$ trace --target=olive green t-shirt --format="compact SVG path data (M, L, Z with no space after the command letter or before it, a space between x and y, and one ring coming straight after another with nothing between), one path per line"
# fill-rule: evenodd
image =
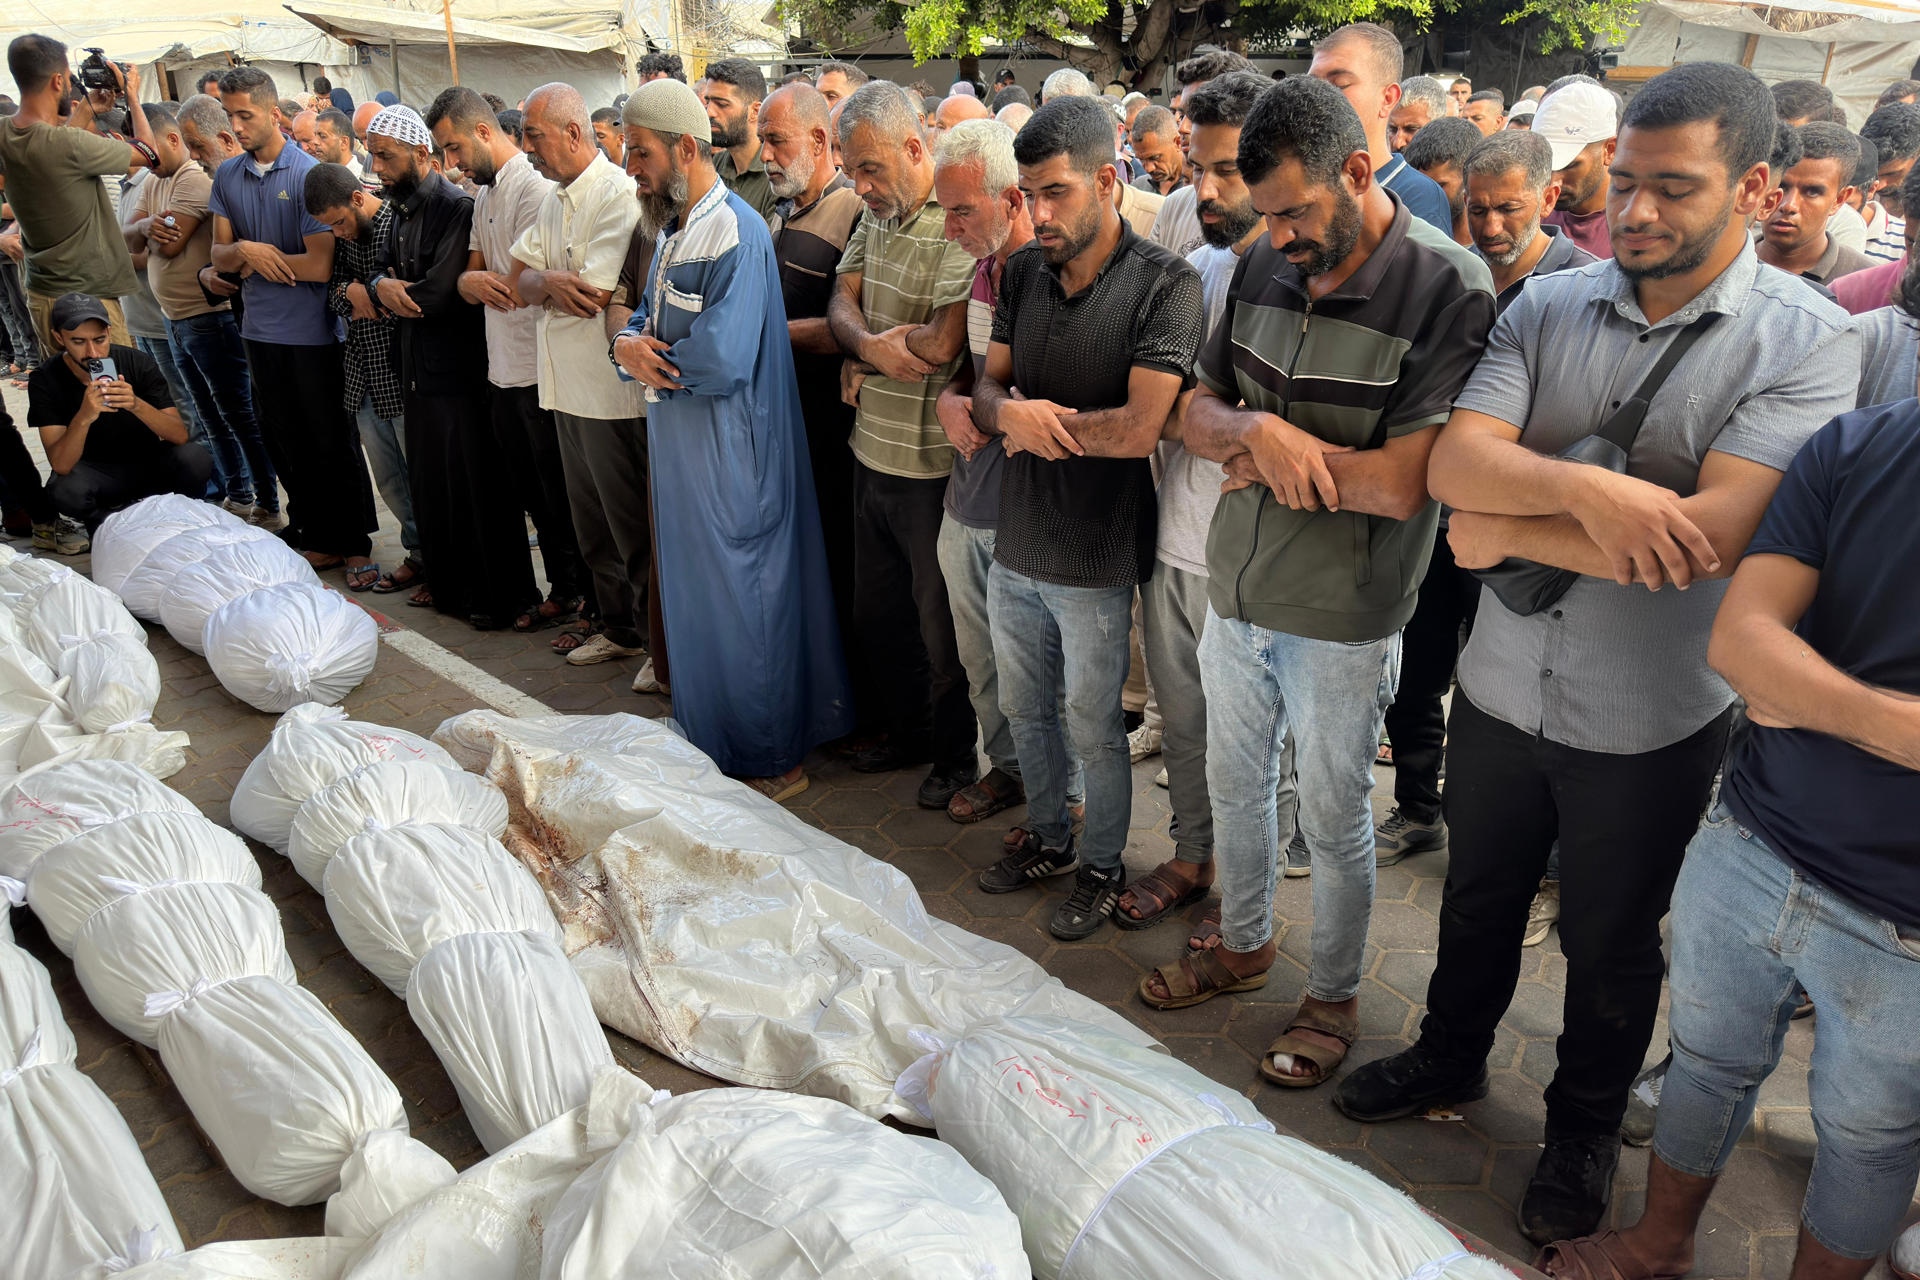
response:
M17 219L25 249L26 289L49 298L76 291L102 298L118 298L138 288L132 262L101 176L126 174L134 154L129 144L79 128L38 123L22 128L9 119L0 120L0 158L6 169L6 197Z

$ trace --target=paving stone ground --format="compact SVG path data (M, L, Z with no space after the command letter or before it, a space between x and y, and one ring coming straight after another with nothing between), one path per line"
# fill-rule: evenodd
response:
M1001 834L1020 811L968 828L914 806L919 772L862 776L836 760L809 761L813 785L790 806L802 817L909 874L933 914L1022 950L1068 984L1148 1028L1177 1055L1223 1083L1242 1089L1277 1125L1361 1165L1466 1231L1517 1257L1532 1255L1513 1223L1515 1206L1537 1156L1543 1118L1541 1090L1553 1071L1566 966L1554 939L1524 955L1520 987L1495 1040L1491 1095L1455 1121L1360 1125L1333 1109L1327 1089L1284 1091L1259 1082L1254 1065L1301 995L1311 921L1310 880L1283 880L1276 907L1281 960L1265 989L1183 1011L1155 1014L1133 995L1139 977L1183 947L1183 924L1130 933L1109 928L1084 944L1058 944L1044 930L1056 891L988 897L973 887L973 874L994 859ZM156 1057L124 1039L91 1010L68 964L24 911L13 921L22 944L47 963L80 1045L80 1064L115 1100L133 1130L188 1241L318 1233L321 1207L288 1208L257 1200L236 1183L202 1136ZM276 855L255 845L300 978L363 1042L401 1090L415 1134L461 1168L483 1156L447 1079L404 1007L346 953L318 896ZM1743 1139L1703 1226L1695 1275L1745 1280L1785 1277L1812 1148L1806 1069L1818 1019L1791 1027L1782 1066L1762 1089L1757 1124ZM1447 856L1424 854L1380 874L1361 1000L1362 1033L1346 1070L1411 1043L1431 969ZM545 635L482 634L389 597L355 597L559 712L666 714L667 700L629 692L634 663L574 668L549 652ZM232 788L273 722L229 697L198 660L156 629L153 644L166 685L155 723L192 734L189 764L169 782L224 824ZM482 704L458 685L384 645L375 672L343 703L352 716L428 733L445 717ZM1166 793L1151 784L1157 760L1135 767L1136 799L1126 862L1140 873L1170 854ZM717 1084L611 1032L616 1056L655 1085L678 1092ZM1615 1218L1636 1216L1645 1186L1647 1152L1628 1149L1617 1186ZM379 557L398 564L392 523L384 512ZM1390 804L1391 771L1381 768L1376 808ZM1664 1016L1653 1041L1664 1047Z

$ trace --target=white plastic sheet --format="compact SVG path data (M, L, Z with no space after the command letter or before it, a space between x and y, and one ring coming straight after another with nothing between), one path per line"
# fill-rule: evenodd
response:
M158 1048L172 1078L236 1179L251 1192L288 1205L322 1201L339 1188L341 1168L366 1132L387 1128L404 1137L408 1123L396 1088L356 1040L308 990L271 977L247 977L225 982L192 996L159 1023Z
M0 1251L0 1280L41 1280L85 1274L106 1262L182 1247L169 1211L123 1118L101 1090L74 1067L75 1045L43 966L8 941L0 941L0 1203L6 1206L6 1248Z
M320 1237L214 1242L117 1273L117 1280L337 1280L360 1245L359 1241Z
M278 536L267 530L236 521L181 530L160 542L128 573L118 587L118 594L128 610L141 619L158 622L161 597L179 571L200 561L217 548L234 544L279 542Z
M208 618L204 636L208 664L228 692L262 711L279 712L308 701L334 705L356 687L374 667L378 654L378 628L370 615L341 595L310 583L288 583L258 588L225 603Z
M573 1182L552 1212L546 1227L540 1280L587 1280L644 1274L684 1280L723 1276L769 1280L1024 1277L1031 1271L1021 1248L1018 1222L991 1184L942 1143L901 1133L834 1101L785 1094L724 1088L669 1098L662 1094L616 1118L617 1144Z
M191 802L137 766L118 760L89 760L56 765L18 776L0 797L0 874L24 880L45 851L84 831L142 812L174 812L199 814Z
M203 654L205 624L213 612L230 600L255 588L286 583L320 583L317 575L305 559L276 537L268 540L233 543L213 549L204 558L177 571L160 595L159 618L173 638L195 654Z
M81 833L49 850L36 863L26 883L27 897L53 943L70 956L80 929L96 912L122 902L132 886L154 887L181 881L222 882L257 890L263 883L258 863L238 837L194 812L143 813Z
M506 791L513 816L507 843L540 881L565 929L565 945L602 1021L694 1068L728 1081L836 1098L870 1114L925 1122L893 1093L893 1081L921 1052L910 1037L921 1030L954 1036L984 1018L1020 1014L1076 1017L1136 1045L1151 1042L1131 1024L1065 987L1017 951L929 917L907 876L808 825L740 783L724 778L698 750L660 725L627 717L551 717L527 722L478 711L447 721L435 735L472 756L479 741L494 741L488 776ZM573 746L610 740L624 745L617 751Z
M457 1175L448 1161L416 1141L391 1129L374 1129L362 1135L340 1170L340 1188L328 1198L325 1214L326 1235L358 1240L375 1235L395 1214L439 1188L451 1184Z
M397 996L406 997L410 972L432 948L466 933L524 931L559 940L559 927L532 877L495 841L471 830L442 824L409 824L352 837L328 865L322 888L335 929L357 959Z
M314 793L360 767L386 761L419 760L452 767L453 760L442 747L410 732L367 722L351 721L340 709L305 703L281 716L269 740L245 770L230 802L230 814L235 828L283 854L288 852L292 825L300 807Z
M152 550L174 534L187 529L221 525L243 525L241 520L213 504L181 495L167 494L146 498L106 518L93 536L90 561L94 581L118 595L127 576L135 570Z
M419 760L382 762L361 767L323 787L302 804L291 827L287 854L306 881L319 888L327 863L345 841L371 827L377 829L409 823L442 823L468 828L497 841L505 831L508 817L505 797L489 781L446 765Z
M902 1092L926 1108L939 1133L1017 1207L1029 1257L1038 1280L1100 1280L1117 1275L1188 1276L1217 1280L1272 1274L1277 1242L1284 1242L1287 1277L1301 1280L1510 1280L1503 1266L1468 1253L1457 1239L1404 1195L1362 1171L1299 1141L1278 1135L1246 1099L1177 1060L1068 1019L1015 1017L979 1024L956 1042L937 1047L902 1080Z

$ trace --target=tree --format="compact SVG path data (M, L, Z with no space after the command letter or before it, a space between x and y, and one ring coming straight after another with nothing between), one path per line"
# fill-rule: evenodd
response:
M1594 33L1616 31L1629 20L1638 0L1198 0L1001 0L779 0L782 13L824 46L852 43L854 36L903 28L916 63L936 58L977 56L988 43L1020 47L1083 70L1098 85L1116 81L1130 87L1158 87L1166 70L1206 42L1244 52L1286 46L1295 32L1320 33L1354 20L1373 20L1390 26L1417 47L1419 34L1438 25L1481 31L1492 25L1519 24L1532 55L1581 48Z

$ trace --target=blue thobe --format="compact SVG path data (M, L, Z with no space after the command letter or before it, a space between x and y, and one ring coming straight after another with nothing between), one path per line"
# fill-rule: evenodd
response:
M719 182L659 237L643 299L624 332L649 334L669 344L665 360L679 371L680 391L647 390L652 505L675 715L693 742L729 774L746 777L778 776L799 764L812 747L850 732L853 720L776 262L768 226L749 206Z

